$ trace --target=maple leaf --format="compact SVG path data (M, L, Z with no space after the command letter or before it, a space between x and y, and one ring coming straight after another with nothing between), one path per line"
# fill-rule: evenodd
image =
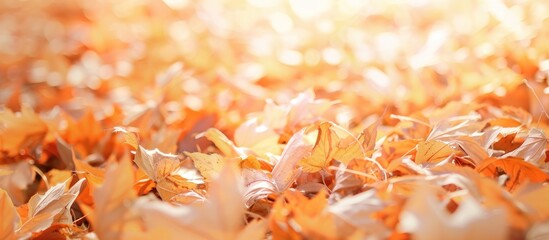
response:
M481 146L480 143L471 137L467 136L459 136L458 138L453 141L453 142L458 144L461 149L477 164L481 162L483 160L489 157L489 156L486 149Z
M2 222L0 225L0 238L9 240L16 239L16 229L18 229L21 224L20 218L13 203L8 195L6 191L0 188L0 212L2 216Z
M0 175L0 188L6 190L8 194L11 198L15 205L20 205L25 202L27 198L25 193L27 188L35 179L36 173L33 169L33 164L29 161L20 161L15 163L3 165L0 165L0 170L6 174Z
M549 232L548 183L549 163L547 138L549 97L547 93L549 70L546 11L549 1L445 1L440 4L418 4L408 1L291 1L281 4L247 0L195 2L186 0L142 1L137 4L76 4L71 0L46 5L39 1L3 1L0 5L0 120L0 239L405 239L545 239ZM375 15L361 13L366 9L376 9ZM109 128L121 136L106 134ZM518 43L528 43L528 47L516 47Z
M417 146L417 151L415 159L415 162L419 164L424 163L437 163L444 160L450 156L455 152L451 147L444 143L439 141L422 141Z
M157 182L168 176L178 169L179 169L180 161L177 155L163 153L157 149L151 150L146 149L141 146L138 146L134 160L137 165L141 169L145 172L150 179Z
M206 154L198 152L190 153L185 151L185 154L193 160L195 166L203 177L208 180L214 179L220 173L223 168L225 164L225 159L221 155L217 154Z
M81 179L74 184L69 190L66 190L68 184L72 178L70 178L63 183L57 184L44 193L43 195L37 194L30 199L28 204L29 210L27 219L16 232L23 235L43 230L55 223L72 224L73 222L72 216L70 210L71 206L78 196L83 183L84 183L85 179Z
M99 144L98 143L107 135L103 128L101 122L97 121L92 109L86 109L83 115L77 120L70 118L66 118L67 128L65 132L62 137L65 141L73 146L76 152L82 154L82 156L87 156L94 152L95 148L97 148ZM86 129L86 132L81 130Z
M244 199L247 207L249 207L259 199L267 197L268 195L276 192L277 188L275 184L271 178L265 172L254 169L242 169L242 175L244 183L245 188Z
M137 133L129 131L126 129L122 127L116 126L113 131L115 133L119 133L117 132L123 133L124 139L126 144L130 145L133 149L138 149L139 143L140 141L139 136Z
M538 168L534 165L519 158L508 157L503 159L493 158L485 159L481 164L477 166L476 170L483 175L496 179L501 178L507 190L511 191L519 185L527 182L540 183L549 181L549 175Z
M356 139L353 135L342 128L330 122L321 122L316 128L318 132L315 144L312 151L311 155L301 160L300 164L305 172L317 172L328 167L329 163L334 159L346 164L355 159L362 159L366 157L362 145L360 141L362 137Z
M380 238L387 238L389 234L390 230L380 222L373 218L374 213L380 211L386 207L386 203L376 195L376 191L374 189L362 192L356 195L347 197L328 207L328 211L336 216L335 220L344 222L340 225L350 224L352 228L347 230L347 234L351 234L360 229L366 232L370 236ZM342 231L342 229L338 229L338 233Z
M237 157L246 158L247 156L245 149L240 148L235 146L233 142L230 140L220 131L218 129L210 128L203 133L196 136L196 138L205 137L209 140L213 142L220 151L227 157Z
M333 217L326 209L327 204L326 193L321 190L313 199L308 199L299 192L288 191L284 193L284 197L280 197L274 205L269 220L269 225L273 233L273 237L279 239L296 239L301 237L310 238L315 238L334 239L338 237L338 233L335 226Z
M108 166L105 175L105 180L103 184L95 190L94 197L95 206L93 210L90 220L98 237L103 239L121 239L127 231L137 231L140 229L134 219L135 214L130 211L132 204L137 196L133 189L134 173L129 159L122 159L118 164L114 163Z
M423 187L416 192L408 199L400 216L399 230L405 232L411 232L414 238L427 240L434 239L507 239L508 234L506 230L508 225L505 218L505 212L497 209L493 210L483 208L479 202L472 198L466 198L461 202L459 207L454 213L450 214L440 202L436 198L436 193L428 187Z
M286 118L287 112L286 107L277 105L271 100L267 100L263 111L260 116L253 117L241 124L235 129L234 138L236 144L241 147L246 147L256 153L261 155L269 152L273 154L279 154L281 150L278 144L279 134L276 133L276 129L280 129L284 127L284 122L279 120Z
M336 150L335 145L339 142L339 138L333 132L331 129L332 124L325 122L318 125L318 134L316 142L312 151L311 155L302 160L300 164L305 172L317 172L321 170L326 168L331 161Z
M503 157L517 157L522 158L526 161L536 165L542 164L545 159L545 151L548 141L544 134L540 129L532 128L529 132L524 142L521 146L514 150L502 156Z
M272 171L272 177L279 192L282 192L288 188L292 183L300 172L300 170L295 167L300 160L309 154L313 147L304 140L305 129L302 130L293 135L288 142L282 153L280 160L277 162Z
M145 235L132 233L128 233L128 238L147 238L143 236L158 237L165 239L177 239L184 236L196 239L263 239L265 232L265 224L260 220L244 226L241 220L244 215L244 202L241 194L242 187L238 173L235 166L227 165L216 179L210 184L208 200L199 205L181 206L176 207L153 199L141 198L136 202L134 207L140 214L145 227Z
M13 156L19 154L20 151L26 149L32 149L39 145L46 135L48 131L48 127L32 109L28 107L22 107L21 112L15 113L8 109L4 109L0 111L0 152L2 152L8 156Z

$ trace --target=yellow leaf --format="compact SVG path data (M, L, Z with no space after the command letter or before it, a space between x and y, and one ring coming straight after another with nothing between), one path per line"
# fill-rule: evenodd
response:
M303 168L303 171L312 173L317 172L326 167L331 161L335 152L334 149L335 145L338 143L339 139L338 137L331 129L332 124L328 122L324 122L319 125L318 130L318 134L317 139L310 156L302 160L300 163Z
M171 175L164 178L156 184L156 188L159 194L163 200L168 201L177 195L186 192L190 191L191 189L195 189L197 185L178 175Z
M242 151L235 146L233 142L226 137L222 132L217 129L213 128L211 128L202 134L198 135L197 134L197 138L203 136L214 143L215 145L225 156L230 157L237 157L245 155Z
M428 141L420 142L417 146L417 151L416 155L415 162L419 164L422 163L436 163L442 161L454 153L454 151L451 147L444 143L436 140Z
M193 153L185 152L186 155L192 159L196 168L205 179L210 180L214 179L221 171L224 165L224 160L222 156L218 154L211 154L211 155L203 153L197 152Z
M179 168L180 161L177 155L163 153L157 149L152 150L148 150L142 147L143 146L138 146L137 152L135 158L135 162L152 180L157 181L169 175L173 172Z
M243 168L261 169L261 165L258 159L254 156L248 156L247 158L240 162L240 167Z
M346 138L341 140L337 145L336 151L333 155L333 159L335 159L343 163L348 164L351 160L356 159L363 159L365 156L362 147L359 143L353 136L350 136Z
M128 130L122 127L116 126L113 132L116 133L120 132L123 133L125 143L131 146L135 149L137 150L140 141L139 139L139 135L136 133Z

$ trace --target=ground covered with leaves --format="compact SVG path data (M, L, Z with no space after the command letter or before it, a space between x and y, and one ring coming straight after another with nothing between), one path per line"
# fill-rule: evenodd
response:
M0 1L0 239L436 239L549 239L549 162L548 151L549 117L544 107L549 105L549 1L522 1L368 1L294 0L286 1L92 0Z

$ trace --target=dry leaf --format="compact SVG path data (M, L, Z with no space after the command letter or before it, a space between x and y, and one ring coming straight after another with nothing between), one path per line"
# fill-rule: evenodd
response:
M438 141L433 140L429 141L420 142L417 146L417 151L415 159L415 162L419 164L426 163L437 163L446 159L453 154L454 154L454 150L449 146L445 143Z
M169 175L156 183L156 188L158 192L162 199L168 201L177 195L188 192L193 189L197 188L197 184L194 183L186 179L179 175Z
M39 145L46 135L48 129L47 126L30 107L23 107L21 112L15 113L8 109L4 109L0 111L0 150L4 155L11 156L17 155L21 150L32 149ZM0 162L4 162L2 158Z
M376 196L376 193L373 189L368 191L365 191L356 195L347 197L329 207L329 211L336 216L337 216L336 221L341 221L352 226L352 230L348 231L353 234L356 230L361 229L370 236L378 238L387 238L390 232L390 230L380 222L373 218L375 212L380 211L386 207L384 201Z
M197 152L193 153L185 152L185 154L192 159L196 168L205 179L210 181L218 176L222 169L225 164L225 159L221 155L217 154L206 154Z
M245 158L248 156L243 149L236 147L232 141L230 140L220 131L218 129L210 128L203 133L196 136L198 138L203 136L214 143L219 150L227 157L238 157Z
M31 162L27 161L18 161L20 162L4 165L0 165L0 169L5 172L9 172L12 174L7 174L0 177L0 188L4 189L8 194L16 206L24 203L27 198L25 194L25 189L27 189L29 184L31 184L35 179L36 174L32 167Z
M549 129L549 81L547 1L414 1L314 1L294 0L282 3L255 0L207 1L170 0L160 1L97 1L90 5L68 0L57 0L55 5L38 1L0 1L0 213L0 238L43 239L407 239L499 238L514 239L543 238L549 215L547 207L549 160L549 146L545 134Z
M534 183L549 182L549 174L542 171L534 165L522 159L510 157L505 159L489 158L484 160L476 169L479 173L494 179L502 178L506 189L512 191L518 186L527 182Z
M118 164L110 164L105 174L105 179L103 185L95 190L94 198L95 206L90 219L96 233L99 238L108 239L122 239L128 230L135 232L139 229L134 221L134 215L131 211L132 204L136 197L136 194L133 189L133 185L134 173L129 159L124 159Z
M506 231L508 224L505 218L505 212L500 209L485 209L474 198L466 198L461 202L459 207L454 213L450 214L440 202L436 198L436 194L427 187L424 187L412 195L408 200L400 216L399 231L412 233L413 238L422 239L490 239L507 239L509 233Z
M115 133L119 133L117 132L123 133L125 143L129 145L134 149L137 150L140 142L139 136L137 133L129 131L126 129L122 127L116 126L113 131Z
M521 146L514 150L502 156L503 157L515 157L522 158L526 161L533 164L538 165L542 164L545 159L545 150L547 146L548 141L544 134L540 129L532 128L528 134L525 141Z
M73 220L70 210L71 206L78 196L82 185L85 179L81 179L77 182L68 190L66 190L67 186L73 178L70 178L63 183L55 185L42 195L38 194L33 196L29 201L29 210L27 219L18 230L18 233L23 235L44 230L55 223L72 224Z
M288 188L299 174L300 170L296 169L295 167L299 161L309 154L313 147L304 140L304 135L305 131L303 129L292 136L286 145L279 161L275 165L272 171L272 176L275 183L278 191L282 192Z
M0 211L2 218L2 222L0 225L0 238L8 240L16 239L16 229L18 229L21 223L19 216L11 200L6 191L0 188Z
M269 221L269 225L272 231L273 237L277 239L296 239L302 234L316 238L332 239L337 238L338 234L334 223L333 216L327 212L325 208L327 204L326 193L321 190L314 198L309 199L297 192L287 191L283 197L279 198L273 207Z
M311 155L302 160L300 164L305 172L317 172L326 168L332 160L336 150L335 146L339 141L339 139L335 133L331 129L332 124L327 122L319 124L318 131L318 135L313 149Z
M179 168L180 161L177 155L162 153L158 149L150 150L146 149L141 146L138 146L135 157L134 161L147 175L151 179L154 181L159 181L164 178L168 176Z

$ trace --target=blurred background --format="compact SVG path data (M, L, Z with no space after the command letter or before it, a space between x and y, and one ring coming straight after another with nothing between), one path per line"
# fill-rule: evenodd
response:
M532 96L535 91L544 105L548 105L547 73L549 69L549 2L542 0L523 1L473 0L458 1L448 0L435 1L297 0L282 1L242 0L169 0L159 1L137 0L17 0L0 2L0 103L17 112L25 104L40 113L60 109L77 118L90 108L96 119L107 127L121 123L138 127L159 127L154 120L139 124L135 121L148 110L158 113L158 121L181 126L194 121L209 121L211 125L230 130L245 119L247 113L261 110L267 98L282 103L311 88L318 98L325 98L343 103L330 112L337 122L346 126L360 123L368 116L385 112L406 115L430 108L442 107L452 101L488 103L521 107L537 116L542 112L540 103ZM533 90L524 85L524 80L528 81Z

